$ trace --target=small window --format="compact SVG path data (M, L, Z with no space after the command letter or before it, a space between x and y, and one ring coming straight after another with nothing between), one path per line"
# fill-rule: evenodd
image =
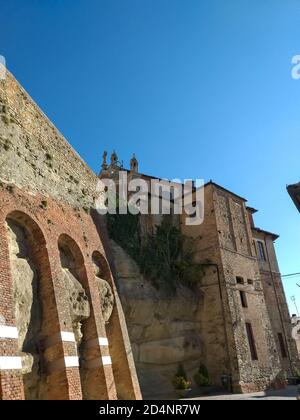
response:
M278 337L281 353L282 358L287 358L287 354L285 345L282 333L278 333Z
M261 261L266 261L266 257L264 243L261 241L257 241L258 249L258 256Z
M239 284L244 285L244 281L243 277L236 277L236 283Z
M261 282L260 281L256 281L255 284L255 290L261 290Z
M252 279L248 279L247 281L248 285L253 285L253 280Z
M258 360L258 359L255 342L253 332L251 323L245 323L247 335L249 346L250 352L252 360Z
M241 303L243 308L247 308L248 306L246 294L244 291L239 291L240 295Z

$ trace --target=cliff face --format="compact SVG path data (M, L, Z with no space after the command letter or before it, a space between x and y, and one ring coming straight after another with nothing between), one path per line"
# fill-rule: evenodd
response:
M183 363L190 380L202 361L204 348L201 339L201 313L203 309L203 302L201 294L193 292L184 287L180 288L175 295L168 295L164 292L154 288L149 281L145 280L141 274L139 268L133 259L115 242L111 241L110 244L117 276L117 283L123 306L140 384L144 398L152 398L166 396L173 396L172 379L178 368L178 363Z

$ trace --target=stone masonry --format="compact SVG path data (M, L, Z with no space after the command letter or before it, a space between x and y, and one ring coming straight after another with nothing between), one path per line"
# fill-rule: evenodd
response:
M143 394L146 398L174 397L171 381L179 362L183 364L191 380L201 363L207 367L214 388L224 387L224 378L233 392L251 392L284 385L285 378L294 376L300 365L295 345L291 335L291 325L273 242L279 237L255 227L253 217L255 210L246 206L246 200L210 181L204 188L205 202L203 224L196 226L186 226L184 214L179 221L177 216L173 215L173 222L180 227L183 234L193 239L195 246L195 262L205 263L205 269L196 291L192 292L184 287L171 297L156 289L142 276L136 263L119 245L111 241L109 259L114 271L125 313L134 356ZM155 226L160 224L161 217L154 215L140 217L141 232L155 232ZM118 168L114 160L100 172L100 178L111 174L116 179ZM150 181L151 177L134 171L132 165L128 176ZM260 255L261 245L264 250L264 260ZM192 388L198 388L193 381Z
M8 71L6 78L0 81L0 399L137 399L141 397L125 321L118 294L103 247L100 222L92 209L95 193L97 178L35 104Z
M256 228L253 221L255 210L246 206L246 200L212 182L205 185L205 216L203 225L185 226L185 215L174 217L174 222L185 236L195 239L195 262L206 264L196 292L182 286L174 296L155 289L141 274L138 265L123 249L108 237L105 222L94 209L97 198L96 187L99 179L81 159L8 71L5 79L0 81L0 399L141 399L139 384L144 398L175 397L171 382L179 363L183 363L188 375L192 379L200 364L206 365L213 386L221 388L226 378L228 388L235 392L250 392L284 384L283 372L292 377L300 363L291 335L288 311L273 243L277 236ZM157 215L143 218L141 224L143 235L150 231L154 233L162 218ZM130 162L130 176L151 180L148 176L139 173L135 155ZM118 161L114 152L111 158L114 177ZM101 173L109 174L105 153Z

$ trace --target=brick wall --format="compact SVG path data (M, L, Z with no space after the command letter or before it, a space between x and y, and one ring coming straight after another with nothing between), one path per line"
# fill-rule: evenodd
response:
M97 178L12 76L8 72L6 79L0 82L0 390L2 399L25 399L21 364L24 351L18 347L13 286L14 281L8 247L7 220L12 220L20 225L27 233L31 243L32 257L38 272L38 291L42 312L42 327L37 340L40 354L39 376L41 384L40 399L92 399L141 398L122 309L103 247L97 212L91 217ZM91 309L90 316L82 324L82 341L79 354L75 344L74 329L70 314L69 293L63 279L58 244L62 237L67 242L75 260L78 278L86 293ZM99 292L95 279L92 258L93 252L98 252L102 259L102 270L111 286L115 297L115 304L109 324L103 322Z

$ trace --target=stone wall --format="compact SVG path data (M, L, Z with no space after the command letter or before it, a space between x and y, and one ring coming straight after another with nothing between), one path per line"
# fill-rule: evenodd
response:
M246 392L265 388L278 380L278 376L282 369L269 317L258 265L250 224L245 205L245 200L210 182L205 188L205 216L203 225L196 227L184 227L184 233L198 239L198 259L207 258L219 267L223 314L223 328L225 332L225 346L223 352L224 359L227 363L220 366L219 377L223 372L231 374L234 391ZM250 323L253 331L258 360L252 360L245 323ZM243 293L247 302L247 307L242 307L241 293Z
M29 97L15 79L8 73L6 79L0 82L0 399L117 399L130 399L141 398L122 308L110 269L104 252L98 215L92 208L97 178Z
M294 368L299 366L298 352L292 337L292 329L289 311L284 291L276 255L274 244L274 235L262 231L258 231L254 229L253 233L255 240L261 241L264 247L266 260L259 259L260 276L262 281L262 285L267 306L268 312L277 349L283 367L290 377L295 375ZM279 339L279 334L281 334L284 349L282 349Z
M153 287L150 282L143 278L135 261L119 246L111 240L110 246L116 271L116 279L125 314L134 357L142 392L144 398L155 398L176 397L172 385L172 379L177 370L179 362L183 364L188 376L192 380L201 363L205 364L211 357L212 348L216 351L214 355L214 361L218 360L218 351L222 350L223 344L220 336L213 348L213 342L208 343L204 339L212 334L217 336L218 332L213 330L212 320L205 321L209 307L219 307L218 294L209 291L204 293L199 288L198 292L193 292L185 287L179 288L175 294L168 294ZM215 274L208 268L207 273L203 280L203 287L215 278ZM212 362L210 372L214 380L214 366ZM196 386L193 382L193 388L196 392Z
M93 204L97 179L95 175L33 101L11 74L7 71L7 77L0 82L0 181L13 184L30 193L39 193L45 196L49 196L63 202L84 208L88 208Z

